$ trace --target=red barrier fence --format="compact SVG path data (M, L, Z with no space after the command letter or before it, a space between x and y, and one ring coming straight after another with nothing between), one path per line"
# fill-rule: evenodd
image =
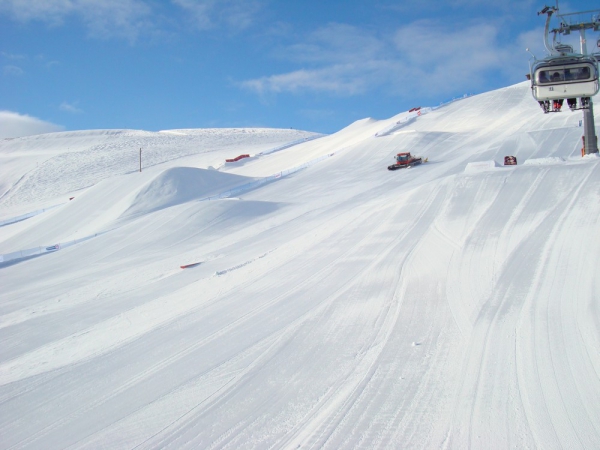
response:
M244 154L240 155L235 158L230 159L226 159L226 162L235 162L241 160L241 159L250 157L250 155L248 154Z

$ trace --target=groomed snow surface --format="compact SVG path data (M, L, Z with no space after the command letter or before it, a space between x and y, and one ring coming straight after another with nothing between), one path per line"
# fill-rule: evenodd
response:
M376 449L407 448L489 449L493 448L600 449L600 158L581 157L581 112L544 115L524 83L437 107L409 120L407 111L386 120L363 119L332 135L319 137L305 131L264 129L178 130L156 133L127 130L66 132L0 141L0 421L0 448ZM428 159L427 164L394 172L386 170L396 153L406 150ZM516 155L519 166L502 167L505 155ZM224 161L242 154L251 155L232 164ZM144 171L139 172L139 147Z

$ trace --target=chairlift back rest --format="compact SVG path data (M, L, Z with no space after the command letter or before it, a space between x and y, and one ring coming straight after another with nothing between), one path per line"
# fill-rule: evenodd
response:
M576 64L550 66L544 65L535 69L534 80L534 84L543 85L571 83L577 83L590 81L594 81L598 79L598 74L595 64L585 62Z

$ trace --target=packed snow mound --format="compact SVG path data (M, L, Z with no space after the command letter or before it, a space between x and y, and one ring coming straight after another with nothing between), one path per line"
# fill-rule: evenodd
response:
M523 164L524 165L548 165L557 164L565 162L565 159L561 157L547 157L543 158L535 158L526 160Z
M253 178L206 169L187 167L174 167L164 171L144 186L135 197L130 207L125 211L124 216L137 216L191 201L217 195L238 186L252 182Z
M502 167L494 160L490 160L488 161L483 161L471 162L466 165L464 172L467 173L475 173L485 171L492 170L498 167Z

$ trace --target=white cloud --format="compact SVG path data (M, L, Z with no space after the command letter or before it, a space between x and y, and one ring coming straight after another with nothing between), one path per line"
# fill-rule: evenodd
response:
M40 21L55 26L61 25L66 19L72 16L78 17L87 25L90 35L98 38L121 37L131 40L135 40L142 30L149 25L148 19L152 9L143 0L4 0L0 0L0 13L4 13L21 22Z
M78 102L70 103L64 101L60 104L59 109L62 111L70 113L77 114L83 113L83 110L81 109L77 106Z
M269 93L312 91L329 92L338 95L353 95L381 88L397 95L451 95L457 91L472 92L483 87L490 77L500 77L515 82L524 79L528 57L522 44L534 37L528 33L520 35L508 42L500 36L501 25L482 23L463 24L459 30L450 24L429 21L420 21L398 28L394 33L378 35L349 25L331 24L312 33L303 41L279 50L276 55L304 67L286 73L267 75L262 77L241 82L240 86L263 95Z
M287 59L307 67L287 73L266 76L241 82L239 86L262 94L288 92L297 93L303 91L329 92L339 95L352 95L365 92L375 80L380 79L382 74L390 65L386 58L386 42L354 26L332 23L307 36L306 40L281 49L275 54L282 59Z
M0 111L0 138L13 138L38 134L60 131L64 130L64 127L29 116L9 111Z
M292 92L294 93L305 90L318 91L326 91L338 94L353 94L364 92L367 87L365 77L355 71L358 68L346 65L337 65L313 70L301 70L279 75L274 75L246 81L241 83L242 87L250 89L262 94L270 92L277 93L286 92Z

